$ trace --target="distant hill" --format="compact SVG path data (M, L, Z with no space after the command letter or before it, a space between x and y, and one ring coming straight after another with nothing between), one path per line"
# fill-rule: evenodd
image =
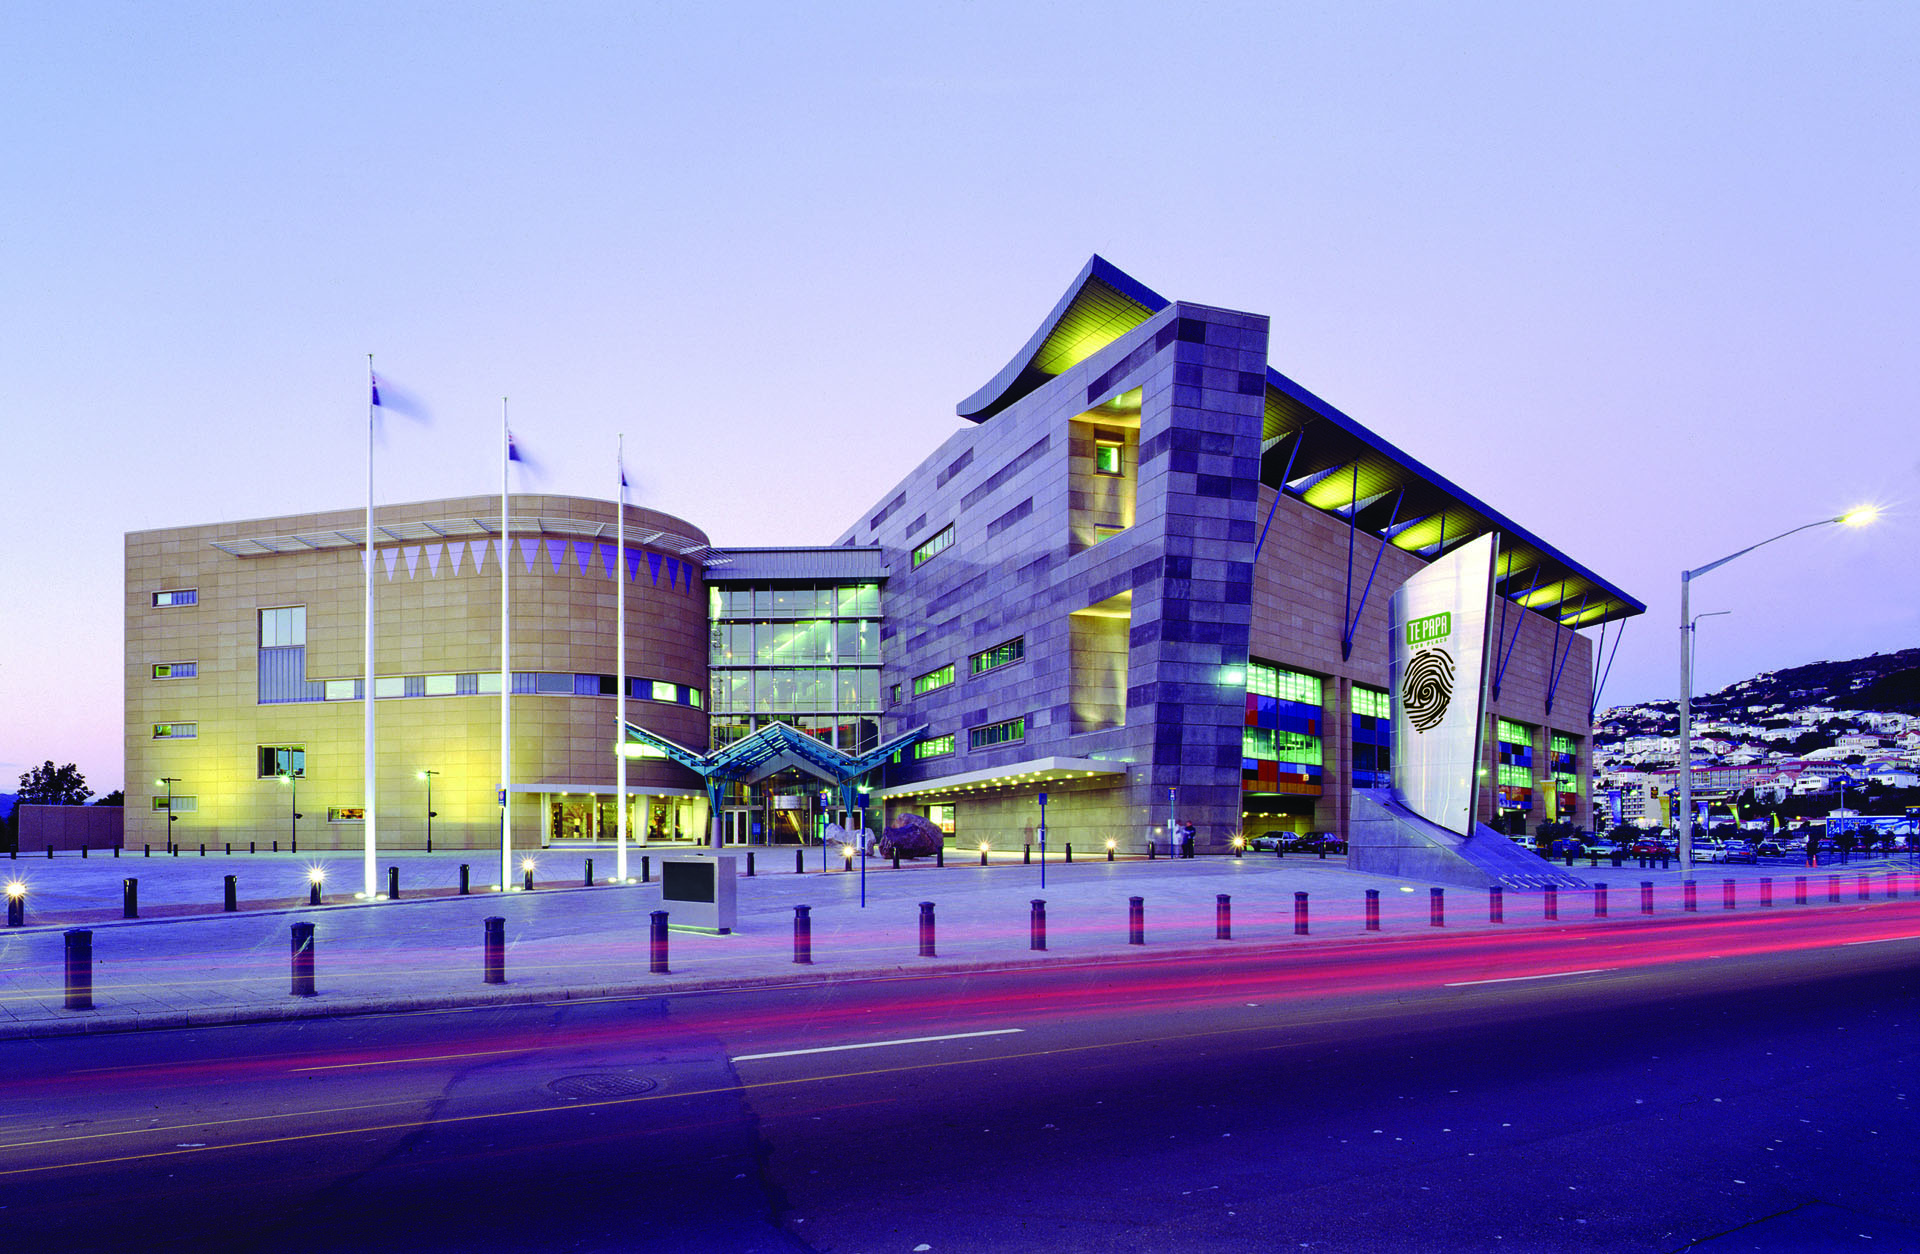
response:
M0 793L0 818L4 818L10 815L17 801L17 793Z
M1839 708L1920 713L1920 647L1844 661L1822 661L1762 674L1732 685L1711 696L1708 700L1739 705L1777 703L1788 706L1827 705Z

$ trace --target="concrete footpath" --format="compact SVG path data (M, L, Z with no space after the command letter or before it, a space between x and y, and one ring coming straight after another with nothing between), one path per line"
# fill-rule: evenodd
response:
M613 884L614 849L536 850L536 891L498 891L498 858L482 850L384 856L377 861L379 889L399 867L400 900L355 901L364 870L358 853L23 858L0 862L0 879L25 885L25 925L0 929L0 1039L646 993L893 973L993 968L1047 961L1102 961L1240 945L1355 943L1433 935L1431 884L1350 872L1339 859L1262 855L1181 860L1050 858L1041 887L1041 867L1002 853L983 869L977 853L902 865L871 858L864 878L837 859L823 872L818 848L806 850L807 873L795 874L793 849L757 850L757 875L738 877L739 931L723 936L671 927L668 974L650 972L649 915L660 908L659 858L687 850L630 850L630 876L640 876L642 854L652 859L653 883ZM1759 909L1762 878L1770 879L1775 909L1793 907L1795 876L1808 876L1809 907L1913 897L1920 881L1911 859L1808 869L1796 865L1702 866L1695 871L1700 916L1724 911L1724 881L1733 881L1735 909ZM1579 871L1607 888L1609 923L1634 926L1643 881L1652 883L1657 917L1682 917L1685 897L1677 868L1644 870L1630 864ZM1548 920L1542 892L1506 892L1502 928L1552 928L1595 921L1595 893L1579 888L1558 893L1557 921ZM65 1009L64 930L92 931L92 1008ZM1440 902L1447 931L1492 929L1487 892L1447 886ZM291 924L315 924L315 997L290 995ZM483 919L505 918L507 984L483 984ZM812 965L794 964L794 906L811 907ZM936 957L919 956L920 901L934 902ZM1129 897L1144 899L1145 949L1128 944ZM1045 900L1047 950L1030 949L1031 901ZM123 880L137 878L140 918L122 919ZM1218 897L1229 896L1231 942L1216 940ZM323 905L306 904L311 869L325 873ZM235 875L240 912L222 911L223 880ZM1297 893L1307 893L1308 937L1294 932ZM1366 930L1367 890L1379 893L1379 932ZM457 895L460 864L471 867L472 895ZM594 861L595 885L584 885L586 859Z

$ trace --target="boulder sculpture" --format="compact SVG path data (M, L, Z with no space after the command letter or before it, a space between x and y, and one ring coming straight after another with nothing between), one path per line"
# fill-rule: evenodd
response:
M941 848L944 836L940 828L924 816L909 813L898 816L882 833L877 847L880 856L891 858L896 852L903 858L931 857Z

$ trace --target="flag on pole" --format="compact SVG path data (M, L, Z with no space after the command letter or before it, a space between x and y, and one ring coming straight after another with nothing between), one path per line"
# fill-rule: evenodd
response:
M428 419L428 413L424 405L410 393L389 383L384 384L369 369L370 402L373 407L388 410L394 413L424 421Z
M621 493L621 502L624 506L628 501L629 480L624 465L624 455L622 451L617 458Z
M519 464L524 472L537 477L542 471L542 465L526 453L509 426L507 433L508 461Z

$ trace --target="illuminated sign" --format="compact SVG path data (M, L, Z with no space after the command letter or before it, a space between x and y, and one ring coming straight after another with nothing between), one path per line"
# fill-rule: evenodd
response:
M1475 818L1476 781L1487 677L1488 643L1496 538L1490 533L1436 560L1404 583L1391 599L1391 703L1394 722L1393 790L1397 798L1420 816L1461 835L1471 834Z

